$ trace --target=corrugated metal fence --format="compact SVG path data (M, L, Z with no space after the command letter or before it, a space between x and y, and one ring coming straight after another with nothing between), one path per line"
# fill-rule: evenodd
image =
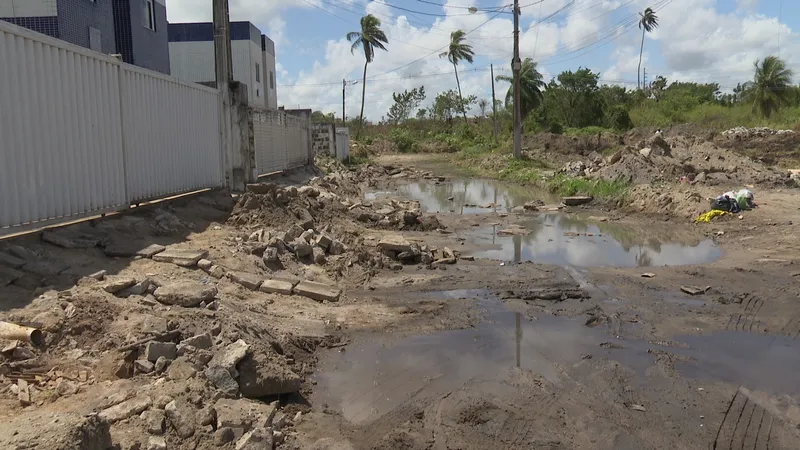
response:
M0 236L31 228L124 208L133 203L224 184L222 145L220 134L220 101L218 91L123 64L113 58L0 21Z
M255 145L256 167L259 174L263 174L302 166L309 163L311 142L310 129L311 125L309 120L291 115L279 110L265 110L253 109L252 114Z

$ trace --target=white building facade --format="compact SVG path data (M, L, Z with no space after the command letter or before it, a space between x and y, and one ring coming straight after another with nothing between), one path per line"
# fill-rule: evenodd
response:
M250 106L268 109L277 109L275 70L276 65L274 43L250 22L230 22L233 80L247 85ZM178 78L212 86L215 85L215 54L213 38L213 24L209 22L202 23L169 23L169 49L171 74Z

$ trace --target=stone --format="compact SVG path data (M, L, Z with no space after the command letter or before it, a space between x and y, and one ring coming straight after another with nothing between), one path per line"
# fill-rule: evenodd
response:
M652 150L650 147L646 147L639 150L640 155L646 158L650 156L652 152Z
M214 437L214 441L215 445L219 446L223 446L228 443L232 442L237 438L232 428L227 427L223 427L216 430Z
M448 247L445 246L442 251L443 258L452 259L454 260L458 258L457 257L454 251Z
M302 238L298 238L291 243L294 248L295 254L300 259L308 257L313 254L313 247L304 240Z
M217 279L220 279L225 276L226 272L225 269L220 266L216 265L213 265L208 272L211 276Z
M239 391L239 386L228 370L220 366L207 367L204 373L205 377L219 390L225 394L231 396L236 396Z
M150 398L147 396L142 396L140 397L135 397L108 408L100 412L98 415L101 419L113 423L126 419L139 414L151 407L152 403Z
M169 342L150 341L146 344L145 351L145 357L148 361L155 362L162 357L173 360L177 357L177 347L175 343Z
M202 333L186 339L180 342L182 343L180 344L189 345L198 349L210 349L213 345L213 341L209 333Z
M173 361L172 359L161 356L156 361L154 367L154 371L155 369L156 373L161 373L165 371Z
M196 266L199 261L207 256L208 252L204 250L178 249L167 249L162 252L157 254L152 257L153 261L172 263L184 267L191 267Z
M117 293L117 296L124 297L129 297L135 295L141 296L146 294L150 289L153 283L150 279L145 279Z
M25 274L10 267L0 265L0 287L4 287L9 285L22 278Z
M136 359L136 351L116 352L111 351L107 353L100 358L95 371L99 379L111 380L119 378L124 379L132 377L134 373L134 362Z
M242 272L229 272L227 275L230 280L247 288L253 290L257 290L263 281L263 277L253 274Z
M705 293L708 289L709 288L703 288L696 286L686 285L684 285L680 287L681 291L690 295L700 295Z
M314 244L315 242L315 233L313 229L307 229L301 234L300 239L301 239L310 244Z
M44 230L41 236L42 240L51 244L68 249L86 249L96 247L100 242L100 238L86 234L71 232L67 230Z
M163 410L166 406L166 405L172 401L173 401L173 398L167 395L159 395L155 400L153 406L158 409Z
M267 247L264 251L262 258L264 263L269 266L280 262L278 249L274 247Z
M411 251L411 245L406 239L401 236L397 235L393 235L391 236L387 236L380 240L377 246L381 249L385 251L389 251L399 253Z
M143 242L131 241L119 241L107 245L104 250L105 255L111 257L129 257L140 256L146 258L152 258L153 256L166 250L166 247L158 244L148 244Z
M194 435L195 429L195 413L192 406L188 402L178 399L171 402L165 406L165 412L167 421L176 432L180 438L186 439Z
M327 235L324 233L320 233L317 237L316 242L317 246L327 251L331 245L332 241L331 237Z
M274 445L279 445L283 443L285 439L285 434L281 431L273 430L273 439Z
M107 274L107 270L101 270L88 275L88 278L94 279L98 281L100 281L104 280Z
M188 358L183 357L179 357L172 362L167 370L167 376L169 380L178 381L185 381L196 376L197 371L194 367L188 360Z
M299 376L289 369L285 362L277 359L273 360L263 351L247 355L238 366L239 373L239 390L244 397L256 399L264 397L297 392L300 388L301 380Z
M251 233L248 237L248 241L251 242L267 242L265 241L269 240L264 238L269 236L269 234L265 232L266 231L262 228L255 231Z
M282 239L286 242L290 242L293 241L302 235L303 232L305 231L300 225L294 224L286 231L285 235L285 239Z
M287 420L287 415L282 412L277 412L274 417L272 422L272 426L274 430L281 430L286 426Z
M114 294L132 286L136 283L136 279L132 277L116 276L110 276L106 277L106 281L101 285L102 289L109 293Z
M594 198L591 196L572 196L568 197L563 197L561 202L565 205L570 206L577 206L585 204L591 202Z
M259 450L272 449L274 445L272 430L267 428L259 427L244 434L236 443L235 450Z
M144 421L146 425L147 429L150 434L157 435L162 435L165 431L165 416L164 411L156 409L157 410L149 410L142 413L141 417Z
M313 259L313 260L315 264L324 265L327 261L325 250L320 247L319 247L314 246L312 251Z
M167 450L167 446L166 441L164 437L156 436L150 436L148 440L147 450Z
M139 326L139 331L144 333L155 334L160 334L168 332L168 321L166 318L153 316L146 316L141 322Z
M237 364L245 358L249 350L249 345L244 340L240 339L230 344L224 349L216 353L209 363L209 367L218 366L225 368L234 378L238 377L238 372L236 368Z
M269 293L273 293L287 295L291 295L293 290L294 284L290 282L281 280L273 279L265 280L259 288L261 292Z
M11 352L11 358L15 360L28 360L37 356L29 349L25 347L15 347Z
M202 270L207 272L210 271L213 266L213 262L207 259L200 259L197 264L198 267Z
M275 280L286 281L292 283L293 286L297 285L301 281L300 277L288 271L282 270L284 271L278 271L272 274L272 279Z
M13 269L19 269L27 262L23 259L17 257L6 252L0 251L0 265L4 265Z
M154 368L155 368L154 363L146 360L138 360L134 362L134 368L137 372L147 374L153 372Z
M334 302L338 301L341 294L341 289L320 283L309 281L303 281L293 288L295 294L307 297L317 301L325 301Z
M17 382L18 400L22 406L26 406L30 405L32 400L29 386L27 381L23 379L18 379Z
M212 285L208 285L193 281L185 280L163 285L155 290L154 295L159 302L169 305L177 305L185 307L193 307L198 305L202 302L208 302L214 299L217 294L217 288Z
M307 196L312 198L316 198L320 195L320 191L316 188L312 186L302 186L297 190L298 194Z

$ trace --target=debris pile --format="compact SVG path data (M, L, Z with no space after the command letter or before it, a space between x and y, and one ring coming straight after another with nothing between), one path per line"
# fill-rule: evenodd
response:
M780 130L775 130L768 127L756 127L752 128L742 127L736 127L722 132L721 134L730 138L742 139L743 138L762 137L775 135L794 134L793 130L786 129Z

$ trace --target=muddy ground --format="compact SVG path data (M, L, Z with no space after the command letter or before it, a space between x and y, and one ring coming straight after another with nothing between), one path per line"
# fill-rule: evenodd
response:
M210 193L74 226L0 242L1 320L42 328L44 344L3 341L0 391L2 448L123 449L285 448L290 449L608 449L797 448L800 420L800 304L800 248L794 231L800 215L796 188L761 186L757 191L758 209L696 225L681 211L643 214L631 209L564 208L546 192L460 177L429 158L387 156L377 165L351 170L326 162L323 172L308 170L271 180L240 196ZM201 261L168 260L140 250L152 244L202 253ZM680 185L702 198L725 186Z

